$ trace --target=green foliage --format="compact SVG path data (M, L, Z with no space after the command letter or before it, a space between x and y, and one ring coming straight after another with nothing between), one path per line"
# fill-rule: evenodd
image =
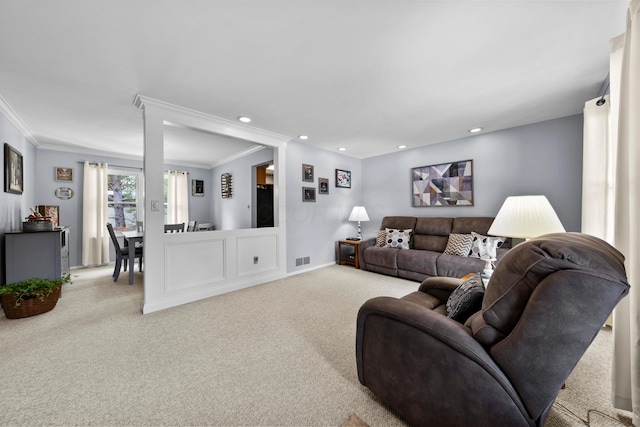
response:
M27 299L38 298L42 301L53 292L53 289L66 283L70 282L70 274L60 279L46 279L34 278L11 284L0 286L0 295L7 294L13 294L17 295L15 307L19 307L22 301Z

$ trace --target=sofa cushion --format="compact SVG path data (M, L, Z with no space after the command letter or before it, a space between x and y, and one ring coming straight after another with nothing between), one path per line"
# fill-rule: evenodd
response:
M386 230L378 230L376 240L375 246L380 247L385 247L386 245L386 239L387 235Z
M429 217L417 218L411 248L439 252L441 253L445 250L453 222L453 218Z
M472 234L459 234L453 233L449 235L447 245L444 251L445 254L467 257L471 251L471 247L473 240Z
M416 221L416 217L396 216L385 216L382 221L380 229L390 228L399 229L415 229Z
M500 237L486 236L475 232L471 232L472 240L473 238L471 249L470 257L478 258L482 258L489 257L490 254L492 259L496 253L495 249L499 247L504 243L505 239L504 237Z
M437 258L443 254L436 252L412 249L406 250L398 251L397 262L398 269L415 272L427 276L437 276Z
M387 241L386 248L409 249L410 247L410 243L411 235L413 231L412 229L397 229L385 228Z
M481 272L484 268L485 262L477 258L465 257L461 257L454 255L444 254L440 254L436 262L437 274L433 274L442 277L449 277L460 278L470 273L474 273Z
M493 217L457 217L453 219L451 232L461 234L470 234L472 231L481 234L487 234L488 231L494 219Z
M476 274L463 282L453 291L447 301L446 306L447 316L461 323L465 323L470 316L480 310L482 305L482 301L485 291L480 275Z
M384 247L378 247L372 246L365 249L364 254L365 261L368 269L370 265L383 267L389 269L397 269L397 255L400 250L391 249Z

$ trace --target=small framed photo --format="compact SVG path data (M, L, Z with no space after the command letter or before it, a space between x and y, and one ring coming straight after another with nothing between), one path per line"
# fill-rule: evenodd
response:
M318 178L318 193L321 194L329 194L329 179L327 178Z
M303 164L302 167L302 180L306 182L314 182L314 167L313 165Z
M55 169L55 179L56 181L65 182L73 182L73 168L57 167Z
M315 202L316 200L316 189L313 187L303 187L302 190L302 198L303 202Z
M57 198L62 200L66 200L71 199L74 195L74 190L68 187L60 187L56 189L54 193Z
M4 147L4 170L5 174L4 185L4 191L8 193L19 194L23 194L23 157L21 153L5 142Z
M204 182L205 181L201 180L192 179L192 196L199 197L203 197L204 195Z
M345 188L351 188L351 172L345 170L337 169L335 170L336 180L335 185L336 187Z

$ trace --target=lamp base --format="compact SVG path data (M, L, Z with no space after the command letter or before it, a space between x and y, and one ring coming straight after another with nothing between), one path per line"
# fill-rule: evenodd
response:
M493 267L492 262L496 260L495 258L482 258L482 259L485 263L483 274L487 276L487 277L491 277L491 276L493 272Z

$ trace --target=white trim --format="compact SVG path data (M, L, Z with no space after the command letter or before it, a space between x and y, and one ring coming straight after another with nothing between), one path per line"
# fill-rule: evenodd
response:
M0 94L0 111L33 145L37 148L41 147L40 143L38 142L33 133L30 129L17 113Z

